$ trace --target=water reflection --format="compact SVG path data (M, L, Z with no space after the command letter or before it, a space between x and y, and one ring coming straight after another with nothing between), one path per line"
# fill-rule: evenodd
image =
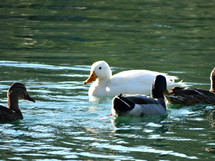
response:
M134 127L142 125L143 126L152 126L152 127L156 125L159 126L157 127L163 126L159 124L168 116L162 115L164 116L155 116L157 115L153 116L139 117L131 117L127 116L117 117L113 116L113 120L112 122L113 126L117 129L124 126L128 125L130 127L134 126ZM151 123L153 124L150 124Z
M56 70L66 70L77 71L81 70L82 71L86 71L84 70L88 71L89 67L90 66L79 66L77 65L78 67L59 66L45 64L37 63L31 63L19 61L0 61L0 66L12 67L17 68L28 68L39 69ZM72 77L70 76L74 77L74 75L60 75L63 76L67 76ZM82 76L83 78L83 75L79 75L79 77Z
M212 128L215 128L215 110L213 107L212 109L208 111L209 115L210 116L208 116L210 120L210 124Z

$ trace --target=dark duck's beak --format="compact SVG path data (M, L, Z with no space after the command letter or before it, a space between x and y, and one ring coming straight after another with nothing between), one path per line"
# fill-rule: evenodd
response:
M24 99L32 102L35 102L35 100L29 96L28 92L24 97Z
M169 95L170 94L168 90L166 88L163 93L165 95Z

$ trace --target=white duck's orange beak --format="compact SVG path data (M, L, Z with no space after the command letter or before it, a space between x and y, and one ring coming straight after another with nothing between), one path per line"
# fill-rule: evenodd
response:
M90 76L88 78L84 83L85 84L91 83L91 82L95 81L97 77L95 73L96 72L92 72Z

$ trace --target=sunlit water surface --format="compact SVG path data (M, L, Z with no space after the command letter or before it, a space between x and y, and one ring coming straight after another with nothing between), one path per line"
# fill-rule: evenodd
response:
M88 94L89 85L83 85L83 81L88 77L92 63L99 60L106 60L111 66L113 73L131 69L145 69L168 73L184 80L188 85L205 89L209 89L210 85L209 75L215 65L214 44L214 19L215 13L213 1L207 2L198 0L192 1L143 1L139 0L127 1L69 1L9 0L0 2L0 91L1 105L7 105L6 93L12 82L21 82L25 84L29 93L36 101L35 103L19 100L20 108L24 116L24 120L0 124L0 160L38 160L42 159L59 160L214 160L215 156L214 105L204 105L182 106L168 105L167 115L161 116L153 116L141 118L110 116L112 103L112 98L105 98L90 100Z

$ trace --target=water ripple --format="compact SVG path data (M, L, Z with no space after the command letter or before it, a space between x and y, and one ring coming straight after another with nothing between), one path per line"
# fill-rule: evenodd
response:
M90 67L91 66L84 66L76 65L76 67L60 66L50 65L38 63L31 63L20 61L0 61L0 66L12 67L19 68L27 68L40 69L57 70L70 70L77 71L75 70L82 71L89 71Z
M201 159L201 155L187 152L186 147L192 144L197 147L190 147L194 151L199 152L198 148L204 146L205 151L211 151L214 144L212 140L208 141L214 134L213 130L206 128L210 125L207 117L213 109L213 107L203 106L184 106L180 108L169 108L167 115L141 118L123 117L110 117L112 102L112 98L102 98L98 101L90 102L87 93L89 86L82 86L83 79L88 76L84 73L89 70L91 66L75 66L71 67L64 65L50 65L38 63L31 63L15 61L0 61L0 67L11 67L13 71L18 72L21 68L33 70L26 70L35 74L33 78L24 80L20 79L25 82L27 88L31 96L36 100L35 105L20 99L20 108L23 112L24 120L9 124L1 124L0 129L1 137L0 135L1 151L5 152L10 151L12 157L7 158L24 160L29 157L42 159L49 158L71 159L78 160L92 159L117 160L141 160L140 155L147 159L153 157L153 154L170 157L174 159ZM6 94L2 98L2 102L7 103L6 93L9 86L8 85L13 81L9 80L1 80L2 93ZM174 148L180 143L181 147ZM49 70L44 73L44 69ZM47 75L51 76L46 79Z

